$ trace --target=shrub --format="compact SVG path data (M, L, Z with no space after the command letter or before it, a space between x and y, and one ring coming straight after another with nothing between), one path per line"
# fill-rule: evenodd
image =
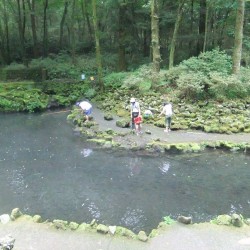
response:
M239 77L235 75L227 76L222 75L218 73L211 73L210 76L210 83L211 85L209 91L211 95L212 96L216 98L220 98L223 96L230 99L239 98L245 98L249 94L250 84L249 82L242 82Z
M198 73L194 73L182 74L177 80L177 85L179 89L179 93L180 97L184 97L190 99L202 99L207 96L207 91L209 84L208 78L203 74L200 72L196 72Z
M211 72L219 72L223 74L227 75L231 73L232 66L232 62L231 57L227 55L224 51L220 51L216 49L215 50L209 51L202 53L197 57L193 57L187 60L183 61L180 65L186 67L189 71L198 72L202 72L203 74L207 75Z
M121 87L125 78L127 77L128 73L126 72L119 72L117 73L112 73L104 77L104 85L107 87L116 88Z

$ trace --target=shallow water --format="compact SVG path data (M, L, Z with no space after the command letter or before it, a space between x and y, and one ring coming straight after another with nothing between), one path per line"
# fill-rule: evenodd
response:
M99 223L125 226L136 232L143 230L148 232L157 226L164 216L175 218L179 215L192 216L195 222L206 221L220 214L240 213L246 217L250 217L250 156L243 153L230 153L216 150L197 154L166 155L156 157L140 156L127 152L109 152L92 148L87 143L72 132L72 126L66 122L66 112L52 115L16 114L0 114L0 138L1 142L0 153L0 214L9 213L13 208L18 207L24 212L31 215L40 214L45 219L60 219L79 222L89 222L95 217Z

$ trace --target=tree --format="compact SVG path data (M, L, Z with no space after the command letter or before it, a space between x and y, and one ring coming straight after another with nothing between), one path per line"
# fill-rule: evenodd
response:
M31 25L33 41L33 54L35 58L37 58L39 53L38 50L37 33L36 23L35 6L35 0L27 0L28 8L29 6L30 15Z
M95 36L96 50L96 59L97 63L98 77L99 88L103 91L104 89L103 78L102 67L101 50L100 46L99 31L97 23L97 15L96 0L92 0L92 4L93 18L93 23Z
M174 58L176 43L177 35L181 21L183 11L183 7L185 2L185 0L180 0L178 7L177 14L177 16L174 29L173 35L170 48L169 63L169 69L173 67L174 62Z
M235 37L233 55L233 60L232 73L234 74L238 74L240 70L240 66L242 51L243 30L244 20L245 2L245 0L237 0L237 5L238 3L237 10L236 18L235 31Z
M44 7L43 12L43 57L47 57L48 53L48 31L47 14L48 4L48 0L43 0Z
M160 67L161 57L160 52L159 33L159 17L158 0L151 0L151 42L152 48L153 66L153 71L157 73L158 72L160 71Z
M64 27L67 14L68 10L69 1L66 0L64 3L64 9L61 21L60 22L60 33L59 46L61 50L63 47L63 41Z

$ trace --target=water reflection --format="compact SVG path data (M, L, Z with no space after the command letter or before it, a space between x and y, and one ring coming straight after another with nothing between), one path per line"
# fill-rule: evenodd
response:
M143 161L138 157L133 157L128 160L129 171L130 169L129 173L129 177L134 177L132 176L139 175L141 171L141 170L143 167Z
M83 148L85 149L81 150L80 154L81 153L82 156L83 154L83 157L87 157L91 155L93 152L93 150L89 148Z
M159 168L164 176L164 174L168 174L166 173L168 172L170 167L170 163L168 162L163 162L162 165L159 166Z

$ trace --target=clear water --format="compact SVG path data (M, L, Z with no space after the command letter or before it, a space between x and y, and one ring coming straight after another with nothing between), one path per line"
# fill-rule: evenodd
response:
M31 215L40 214L45 219L60 219L79 222L89 222L95 217L99 223L125 226L136 232L143 230L148 232L157 226L164 216L175 218L179 215L192 216L195 222L206 221L220 214L240 213L246 217L250 217L250 156L243 153L231 153L220 151L209 151L197 154L166 155L157 157L141 156L127 152L109 152L92 148L81 138L73 133L71 125L67 123L65 112L53 115L15 114L0 115L0 138L1 142L0 153L0 214L9 213L13 208L18 207L24 212Z

